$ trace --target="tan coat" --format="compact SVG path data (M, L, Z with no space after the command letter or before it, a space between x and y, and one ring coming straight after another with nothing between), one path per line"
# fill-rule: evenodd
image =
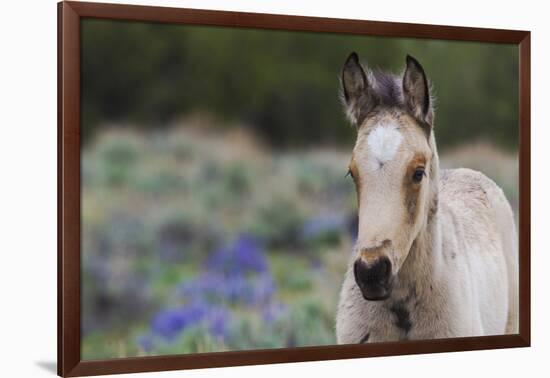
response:
M518 332L518 267L517 240L512 211L500 188L483 174L468 169L444 170L440 178L439 204L437 212L415 243L398 274L398 283L388 300L377 302L365 301L356 284L351 269L347 272L341 293L337 316L336 329L338 343L357 343L362 340L367 342L509 334Z
M512 210L501 189L483 174L467 169L440 171L433 127L434 114L428 81L421 65L413 58L407 55L407 67L402 77L367 71L360 65L357 54L352 53L345 64L342 77L345 112L358 131L349 169L357 188L359 223L357 243L342 287L336 320L337 342L352 343L492 335L518 332L518 241ZM375 266L377 262L384 261L387 267L383 271L386 277L374 292L365 292L375 279L367 275L360 290L354 274L354 264L369 267Z

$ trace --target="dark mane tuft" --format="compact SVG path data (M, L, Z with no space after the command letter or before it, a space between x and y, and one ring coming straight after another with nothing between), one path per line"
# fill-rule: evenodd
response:
M372 77L374 78L375 82L373 86L377 97L380 101L381 105L389 107L393 107L395 106L399 107L403 105L402 87L400 81L395 75L380 70L372 71Z

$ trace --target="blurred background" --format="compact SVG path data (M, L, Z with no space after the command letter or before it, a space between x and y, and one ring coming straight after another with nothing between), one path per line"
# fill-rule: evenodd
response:
M168 354L335 344L334 323L339 291L356 232L356 203L353 183L345 176L356 132L345 120L339 98L339 70L351 51L356 51L367 66L401 72L407 52L420 60L432 82L437 99L435 132L443 167L468 167L482 171L503 188L517 215L518 183L518 54L516 46L504 45L214 27L189 26L85 19L82 23L82 130L82 359L97 359Z

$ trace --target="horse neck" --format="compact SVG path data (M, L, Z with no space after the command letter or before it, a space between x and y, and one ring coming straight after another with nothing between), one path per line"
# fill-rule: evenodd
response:
M430 143L434 153L431 165L431 170L430 191L425 219L417 236L412 245L408 255L398 274L394 291L397 297L406 297L412 294L419 295L425 294L431 291L431 287L434 283L435 277L441 254L441 240L440 223L438 213L439 169L439 162L434 140L432 135Z

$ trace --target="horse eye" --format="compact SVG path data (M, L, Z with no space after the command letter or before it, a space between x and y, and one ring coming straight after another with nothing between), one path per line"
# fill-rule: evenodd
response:
M425 173L424 168L417 168L413 174L413 176L412 178L414 182L419 183L425 175Z

